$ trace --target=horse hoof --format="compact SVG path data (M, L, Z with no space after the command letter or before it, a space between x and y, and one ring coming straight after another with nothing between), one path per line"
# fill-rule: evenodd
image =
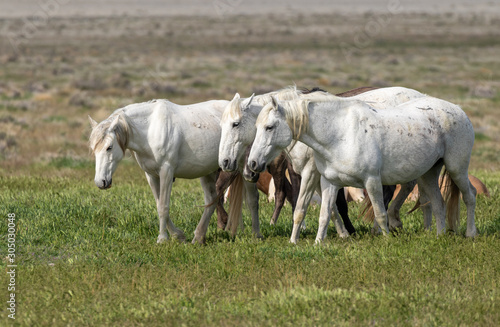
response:
M168 236L166 235L159 235L157 240L157 244L159 244L164 243L168 241Z
M466 237L476 237L477 235L477 230L474 228L473 230L469 232L468 230L466 233Z
M205 242L205 237L199 238L195 237L192 241L192 244L196 244L203 245L207 244Z
M389 230L392 231L402 230L403 226L404 225L400 222L397 222L399 223L389 224Z
M394 227L389 227L389 229L390 233L394 235L398 235L399 233L403 231L403 226L401 225L402 226Z
M175 235L174 237L177 241L181 243L185 243L186 242L186 238L184 234L179 234L181 235Z

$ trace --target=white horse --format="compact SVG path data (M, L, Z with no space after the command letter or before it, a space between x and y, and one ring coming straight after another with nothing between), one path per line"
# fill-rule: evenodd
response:
M263 108L257 120L257 134L248 159L248 166L256 172L262 171L269 160L291 144L292 140L299 140L313 149L316 165L321 174L322 202L319 228L315 242L321 242L326 235L327 227L333 209L337 231L341 236L346 234L334 203L337 192L343 186L362 187L366 189L374 207L375 218L385 235L389 233L387 215L383 203L382 186L409 182L418 178L421 191L428 196L436 219L438 235L445 231L445 208L438 184L439 173L444 164L452 180L452 184L448 207L448 225L456 231L459 217L458 202L460 190L467 208L467 236L476 236L476 229L474 220L475 202L475 190L468 180L468 169L474 137L472 124L464 112L457 106L443 100L427 96L414 99L390 109L378 110L362 101L336 97L280 102L274 100ZM294 221L294 229L298 228L300 221Z
M318 97L328 98L331 94L324 92L316 92L309 94L304 94L293 87L259 96L255 96L253 101L247 99L243 100L237 94L226 108L221 120L222 131L219 156L221 168L230 171L237 168L237 162L241 161L247 147L254 141L256 132L255 122L264 105L272 101L271 95L281 100L303 99ZM320 185L320 174L317 169L314 160L314 151L301 142L297 142L287 148L294 170L302 176L299 194L293 218L294 222L302 221L315 191L321 194ZM417 91L401 87L388 87L365 92L350 98L366 101L378 108L390 107L424 95ZM400 227L401 224L398 211L403 201L395 201L390 210L391 226L395 228ZM291 242L296 244L299 236L298 229L294 229L292 233ZM413 186L407 188L406 193L410 192ZM404 197L404 189L400 197Z
M99 124L89 117L92 128L89 144L96 158L95 185L101 189L106 189L112 186L112 176L127 148L132 151L139 165L143 169L156 201L159 220L159 230L158 243L168 240L168 234L182 241L186 240L184 233L175 226L169 216L171 189L175 178L200 178L204 194L205 206L203 214L194 234L193 242L204 243L210 219L215 208L216 193L215 186L218 164L218 149L221 131L219 124L223 110L229 102L224 100L215 100L189 105L181 106L165 100L154 100L149 102L134 104L116 110L110 117ZM258 214L253 213L252 225L254 233L259 233ZM255 184L246 183L251 188Z

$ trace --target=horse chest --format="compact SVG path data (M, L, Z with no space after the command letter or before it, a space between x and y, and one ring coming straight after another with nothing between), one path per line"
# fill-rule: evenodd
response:
M153 157L146 156L142 156L137 153L134 153L138 164L142 170L151 175L158 176L159 174L160 166Z

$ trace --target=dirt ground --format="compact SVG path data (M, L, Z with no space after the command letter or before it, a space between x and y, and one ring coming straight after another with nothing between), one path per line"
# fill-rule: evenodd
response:
M307 1L309 10L298 1L265 3L235 0L168 2L160 8L157 1L136 2L130 1L102 1L65 0L37 1L17 1L15 7L0 2L0 17L9 17L0 19L0 171L5 174L28 173L41 167L77 167L92 160L87 147L89 129L87 118L89 114L99 121L121 106L155 98L167 98L175 103L184 104L212 99L231 99L236 91L243 96L275 90L294 83L306 87L319 86L333 93L361 86L404 86L460 104L472 120L476 133L476 142L471 165L472 169L498 170L500 166L500 110L500 12L498 3L469 1L423 2L417 7L408 1L341 1L334 4L326 1Z
M85 16L89 17L102 16L108 17L125 15L136 16L217 16L282 14L286 15L295 14L309 15L314 14L362 14L368 12L384 13L391 8L398 8L399 12L439 14L450 13L462 14L473 13L491 14L492 15L500 13L500 3L486 0L444 0L440 1L430 0L411 1L407 0L338 0L334 1L324 0L275 0L271 1L261 0L205 0L166 0L160 1L152 0L17 0L15 1L4 1L0 3L0 17L20 17L32 15L40 10L51 13L51 16L65 17L72 16Z

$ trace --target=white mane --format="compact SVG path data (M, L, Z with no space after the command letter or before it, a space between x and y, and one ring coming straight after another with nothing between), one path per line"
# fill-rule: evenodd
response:
M260 95L254 97L254 101L258 103L263 106L272 101L272 96L279 100L284 101L292 100L297 99L301 96L302 92L303 91L297 90L296 84L292 86L289 86L277 91L275 91Z
M272 97L285 101L286 100L292 100L297 99L301 96L302 92L295 86L289 86L277 91L270 92L265 94L255 96L253 101L263 106L272 101ZM233 119L236 120L242 118L242 114L241 103L246 100L241 98L231 101L230 103L224 111L221 120L223 122L229 119Z
M259 127L264 127L269 118L271 111L282 110L286 121L293 134L294 139L298 139L303 132L306 132L309 124L309 116L308 107L310 103L333 102L346 101L348 99L335 96L327 92L318 91L320 92L316 92L305 94L301 94L299 98L292 100L279 102L278 106L275 106L272 101L265 105L257 119L256 126Z

